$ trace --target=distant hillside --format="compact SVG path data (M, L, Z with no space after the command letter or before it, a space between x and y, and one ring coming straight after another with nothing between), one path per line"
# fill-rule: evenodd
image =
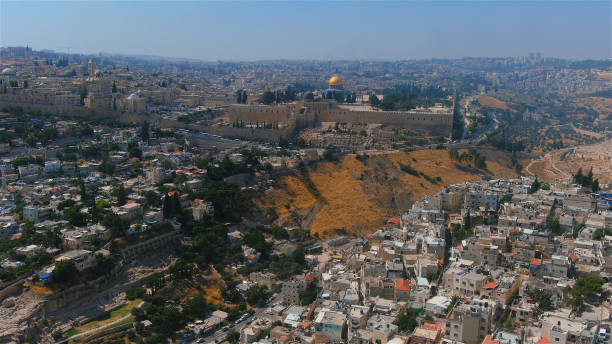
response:
M484 175L504 177L510 177L515 175L513 171L499 162L511 160L499 151L488 152L483 150L482 154L487 156L487 170L477 170L467 165L459 166L450 160L448 150L425 150L407 153L397 152L373 154L366 156L347 155L338 162L322 162L281 178L276 185L254 202L263 211L277 217L276 223L280 225L299 225L323 237L345 232L350 233L360 233L373 232L390 218L408 210L414 201L426 194L433 193L450 184L478 180Z

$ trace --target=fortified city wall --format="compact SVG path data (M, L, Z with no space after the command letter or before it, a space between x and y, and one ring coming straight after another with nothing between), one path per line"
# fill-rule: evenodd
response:
M381 124L395 127L408 128L433 135L450 135L452 128L452 112L403 111L378 111L356 110L339 107L332 102L296 102L296 103L276 105L233 105L228 108L227 117L229 122L240 121L248 123L256 122L263 123L279 122L286 126L290 126L295 122L295 128L299 129L313 126L317 122L335 122Z

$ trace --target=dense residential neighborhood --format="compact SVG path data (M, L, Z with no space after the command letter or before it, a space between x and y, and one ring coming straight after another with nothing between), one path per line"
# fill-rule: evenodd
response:
M610 61L572 61L532 55L522 57L384 62L207 62L151 60L122 56L65 54L6 46L0 54L0 343L67 343L412 344L602 344L610 342L612 286L612 160L609 107Z

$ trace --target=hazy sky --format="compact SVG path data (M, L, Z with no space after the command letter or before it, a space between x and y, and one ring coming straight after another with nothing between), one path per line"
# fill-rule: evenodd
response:
M215 2L140 1L132 2L93 1L62 2L48 1L40 2L0 0L0 46L28 45L36 49L50 49L83 53L107 53L141 54L209 60L312 59L410 59L476 56L523 56L531 52L541 52L543 56L574 58L610 58L612 54L612 1L592 2L513 1L453 2L374 1L370 2L325 2L321 1L299 2L257 2L253 1Z

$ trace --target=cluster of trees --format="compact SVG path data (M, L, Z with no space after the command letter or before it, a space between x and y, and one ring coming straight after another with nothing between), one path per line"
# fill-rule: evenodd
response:
M412 308L408 308L405 312L400 314L394 322L395 325L397 325L400 332L406 332L410 333L415 329L418 324L417 319L424 311L421 309Z
M189 317L176 306L170 306L166 305L166 300L162 296L157 295L145 298L145 302L141 308L132 308L132 313L135 317L136 321L150 320L152 324L150 331L157 335L152 335L146 342L157 342L163 338L167 338L174 334L177 331L184 327Z
M175 217L182 217L183 213L178 194L177 192L174 192L171 197L167 192L164 196L162 204L162 209L163 217L167 219Z
M306 167L303 163L300 163L299 169L300 171L300 179L304 184L310 193L318 200L324 203L326 202L322 194L310 177L310 175ZM331 160L326 157L326 160Z
M106 158L102 160L99 167L99 171L105 174L110 176L114 174L116 167L114 163L113 163Z
M475 166L480 169L487 169L486 161L486 157L475 150L471 149L467 152L459 153L458 149L452 148L449 151L449 156L451 160L460 163L468 162L467 163L473 162Z
M317 281L316 279L311 282L308 285L302 296L301 303L304 307L305 306L312 304L317 298L319 289L318 286Z
M306 264L303 252L301 248L296 248L292 253L287 256L283 255L279 256L275 254L269 256L269 250L266 248L264 252L258 251L262 253L260 259L257 261L243 267L238 271L242 275L247 275L253 272L267 270L277 275L278 279L285 279L302 272ZM269 244L264 244L254 245L255 247L269 247Z
M43 145L47 145L51 141L57 139L58 135L57 129L54 127L48 127L38 130L34 129L30 132L26 138L26 144L30 146L35 146L39 141Z
M269 292L267 287L262 285L255 285L251 287L246 291L246 298L249 305L254 306L262 305L268 297L270 293Z
M547 229L552 233L555 235L559 235L562 234L563 231L560 225L559 217L557 217L555 216L547 222Z
M583 174L582 168L579 168L579 169L574 177L574 181L575 183L587 188L591 188L592 191L595 192L599 191L599 184L598 180L593 178L593 176L592 167L589 171L587 175Z
M140 135L141 139L144 141L148 141L150 136L149 132L150 130L150 126L148 122L149 121L144 121L141 126Z
M550 190L550 185L549 183L538 181L540 180L536 177L534 181L531 185L528 191L529 195L530 194L536 193L539 190Z
M371 95L369 99L370 105L386 111L395 110L408 110L416 108L418 106L424 106L426 107L434 105L434 103L443 103L447 105L451 105L448 99L450 95L449 91L441 88L432 86L422 87L415 85L406 84L397 86L393 89L387 89L383 90L384 98L383 96L382 102L376 95Z
M11 164L15 167L24 166L30 164L35 164L42 165L44 164L44 160L42 157L38 156L34 157L33 156L29 156L27 157L23 156L21 157L17 157L11 160Z
M400 170L416 177L422 177L432 184L437 184L441 182L442 182L442 178L438 176L434 177L432 177L426 174L415 169L409 164L404 164L400 162L399 163Z
M68 287L78 282L82 279L93 279L110 273L116 263L110 258L104 257L100 252L94 256L95 261L95 265L83 272L79 272L72 260L67 260L57 261L51 274L51 281L61 287ZM89 278L85 278L84 276L89 276Z
M586 299L592 299L599 298L604 290L602 286L605 282L604 278L594 275L582 275L577 278L573 287L566 287L563 291L566 302L575 310L579 310Z
M337 101L341 103L354 103L356 100L356 93L352 92L337 91L330 90L323 94L323 99L332 99ZM314 95L313 98L314 100ZM311 99L306 99L309 100Z
M270 90L266 90L262 95L258 101L266 105L269 105L273 103L281 103L295 101L297 94L297 89L293 86L289 85L284 90L278 89L274 91Z
M142 151L137 143L133 142L129 142L128 145L128 155L130 158L134 158L142 159Z
M461 241L473 235L473 231L471 228L465 227L467 228L461 228L463 227L459 224L453 224L451 228L452 237L456 243Z
M237 103L240 104L247 104L248 97L246 91L244 90L238 90L237 92L236 90Z
M555 309L554 305L552 301L552 292L548 290L540 289L527 289L527 295L532 298L533 301L538 305L536 309L536 314L541 314L547 311L551 311Z

